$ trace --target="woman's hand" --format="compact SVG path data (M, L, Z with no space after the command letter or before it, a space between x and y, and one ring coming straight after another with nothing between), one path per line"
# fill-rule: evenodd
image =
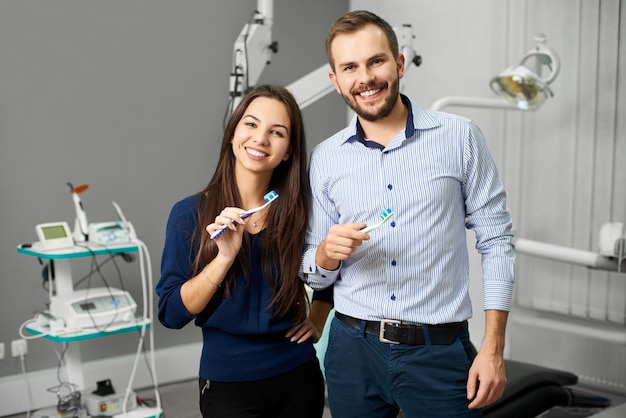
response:
M286 335L293 342L301 343L310 339L314 343L318 342L322 335L327 317L333 306L330 302L322 300L313 300L311 304L308 318L303 322L289 329Z
M210 234L216 233L226 224L228 230L223 233L214 239L218 247L220 254L225 257L234 258L240 250L242 243L242 237L245 229L244 227L248 220L240 217L246 212L242 209L234 207L227 207L216 217L214 222L210 224L206 227L206 231Z
M321 330L318 330L310 320L306 319L305 321L299 324L294 326L287 331L286 337L289 338L291 342L295 342L299 344L311 338L313 343L317 342L321 336Z

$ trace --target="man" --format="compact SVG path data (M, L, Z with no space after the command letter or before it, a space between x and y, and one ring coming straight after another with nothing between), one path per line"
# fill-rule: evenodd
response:
M331 326L325 364L330 408L333 418L396 417L401 410L405 418L430 417L481 417L481 409L501 397L506 380L503 356L506 323L514 285L514 249L512 245L511 218L506 209L506 195L480 129L470 119L426 110L399 93L399 80L403 77L405 61L391 25L376 15L365 11L353 11L335 20L329 31L326 47L331 69L329 75L336 89L356 114L349 126L318 145L311 155L310 176L313 204L302 267L304 281L317 290L333 285L336 314ZM476 247L482 256L485 321L485 335L477 355L469 340L467 321L471 316L466 228L476 232ZM368 234L360 231L368 224L377 223L377 215L389 207L395 213L390 221Z

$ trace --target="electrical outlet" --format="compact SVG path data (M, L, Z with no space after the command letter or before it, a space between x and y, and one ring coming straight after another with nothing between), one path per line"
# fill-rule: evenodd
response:
M27 354L27 341L24 339L20 339L18 340L12 340L11 345L12 357L17 357L26 356Z
M1 342L0 345L0 360L4 359L5 355L5 346L4 342Z

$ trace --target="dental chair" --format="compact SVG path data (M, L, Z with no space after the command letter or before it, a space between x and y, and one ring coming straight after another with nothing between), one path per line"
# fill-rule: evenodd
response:
M558 370L512 360L505 360L505 365L507 377L507 382L503 395L500 399L482 410L485 418L531 418L536 417L555 407L598 408L607 408L611 403L609 399L601 396L597 396L586 392L574 386L578 381L577 375L566 371Z

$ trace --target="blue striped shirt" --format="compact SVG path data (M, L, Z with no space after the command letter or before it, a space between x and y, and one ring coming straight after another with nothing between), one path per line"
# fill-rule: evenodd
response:
M506 208L506 194L480 129L471 120L445 113L425 110L402 95L402 99L409 111L406 127L386 147L365 138L355 115L349 126L315 147L311 155L310 178L313 194L311 214L302 266L302 278L315 290L333 285L336 311L361 319L376 320L385 318L417 323L434 324L461 321L473 316L469 292L469 262L466 241L466 229L474 230L476 237L476 248L482 258L484 309L510 311L514 282L514 253L511 217ZM315 251L332 225L364 222L370 225L378 222L381 211L389 207L394 214L390 221L374 231L336 271L325 270L315 264Z

